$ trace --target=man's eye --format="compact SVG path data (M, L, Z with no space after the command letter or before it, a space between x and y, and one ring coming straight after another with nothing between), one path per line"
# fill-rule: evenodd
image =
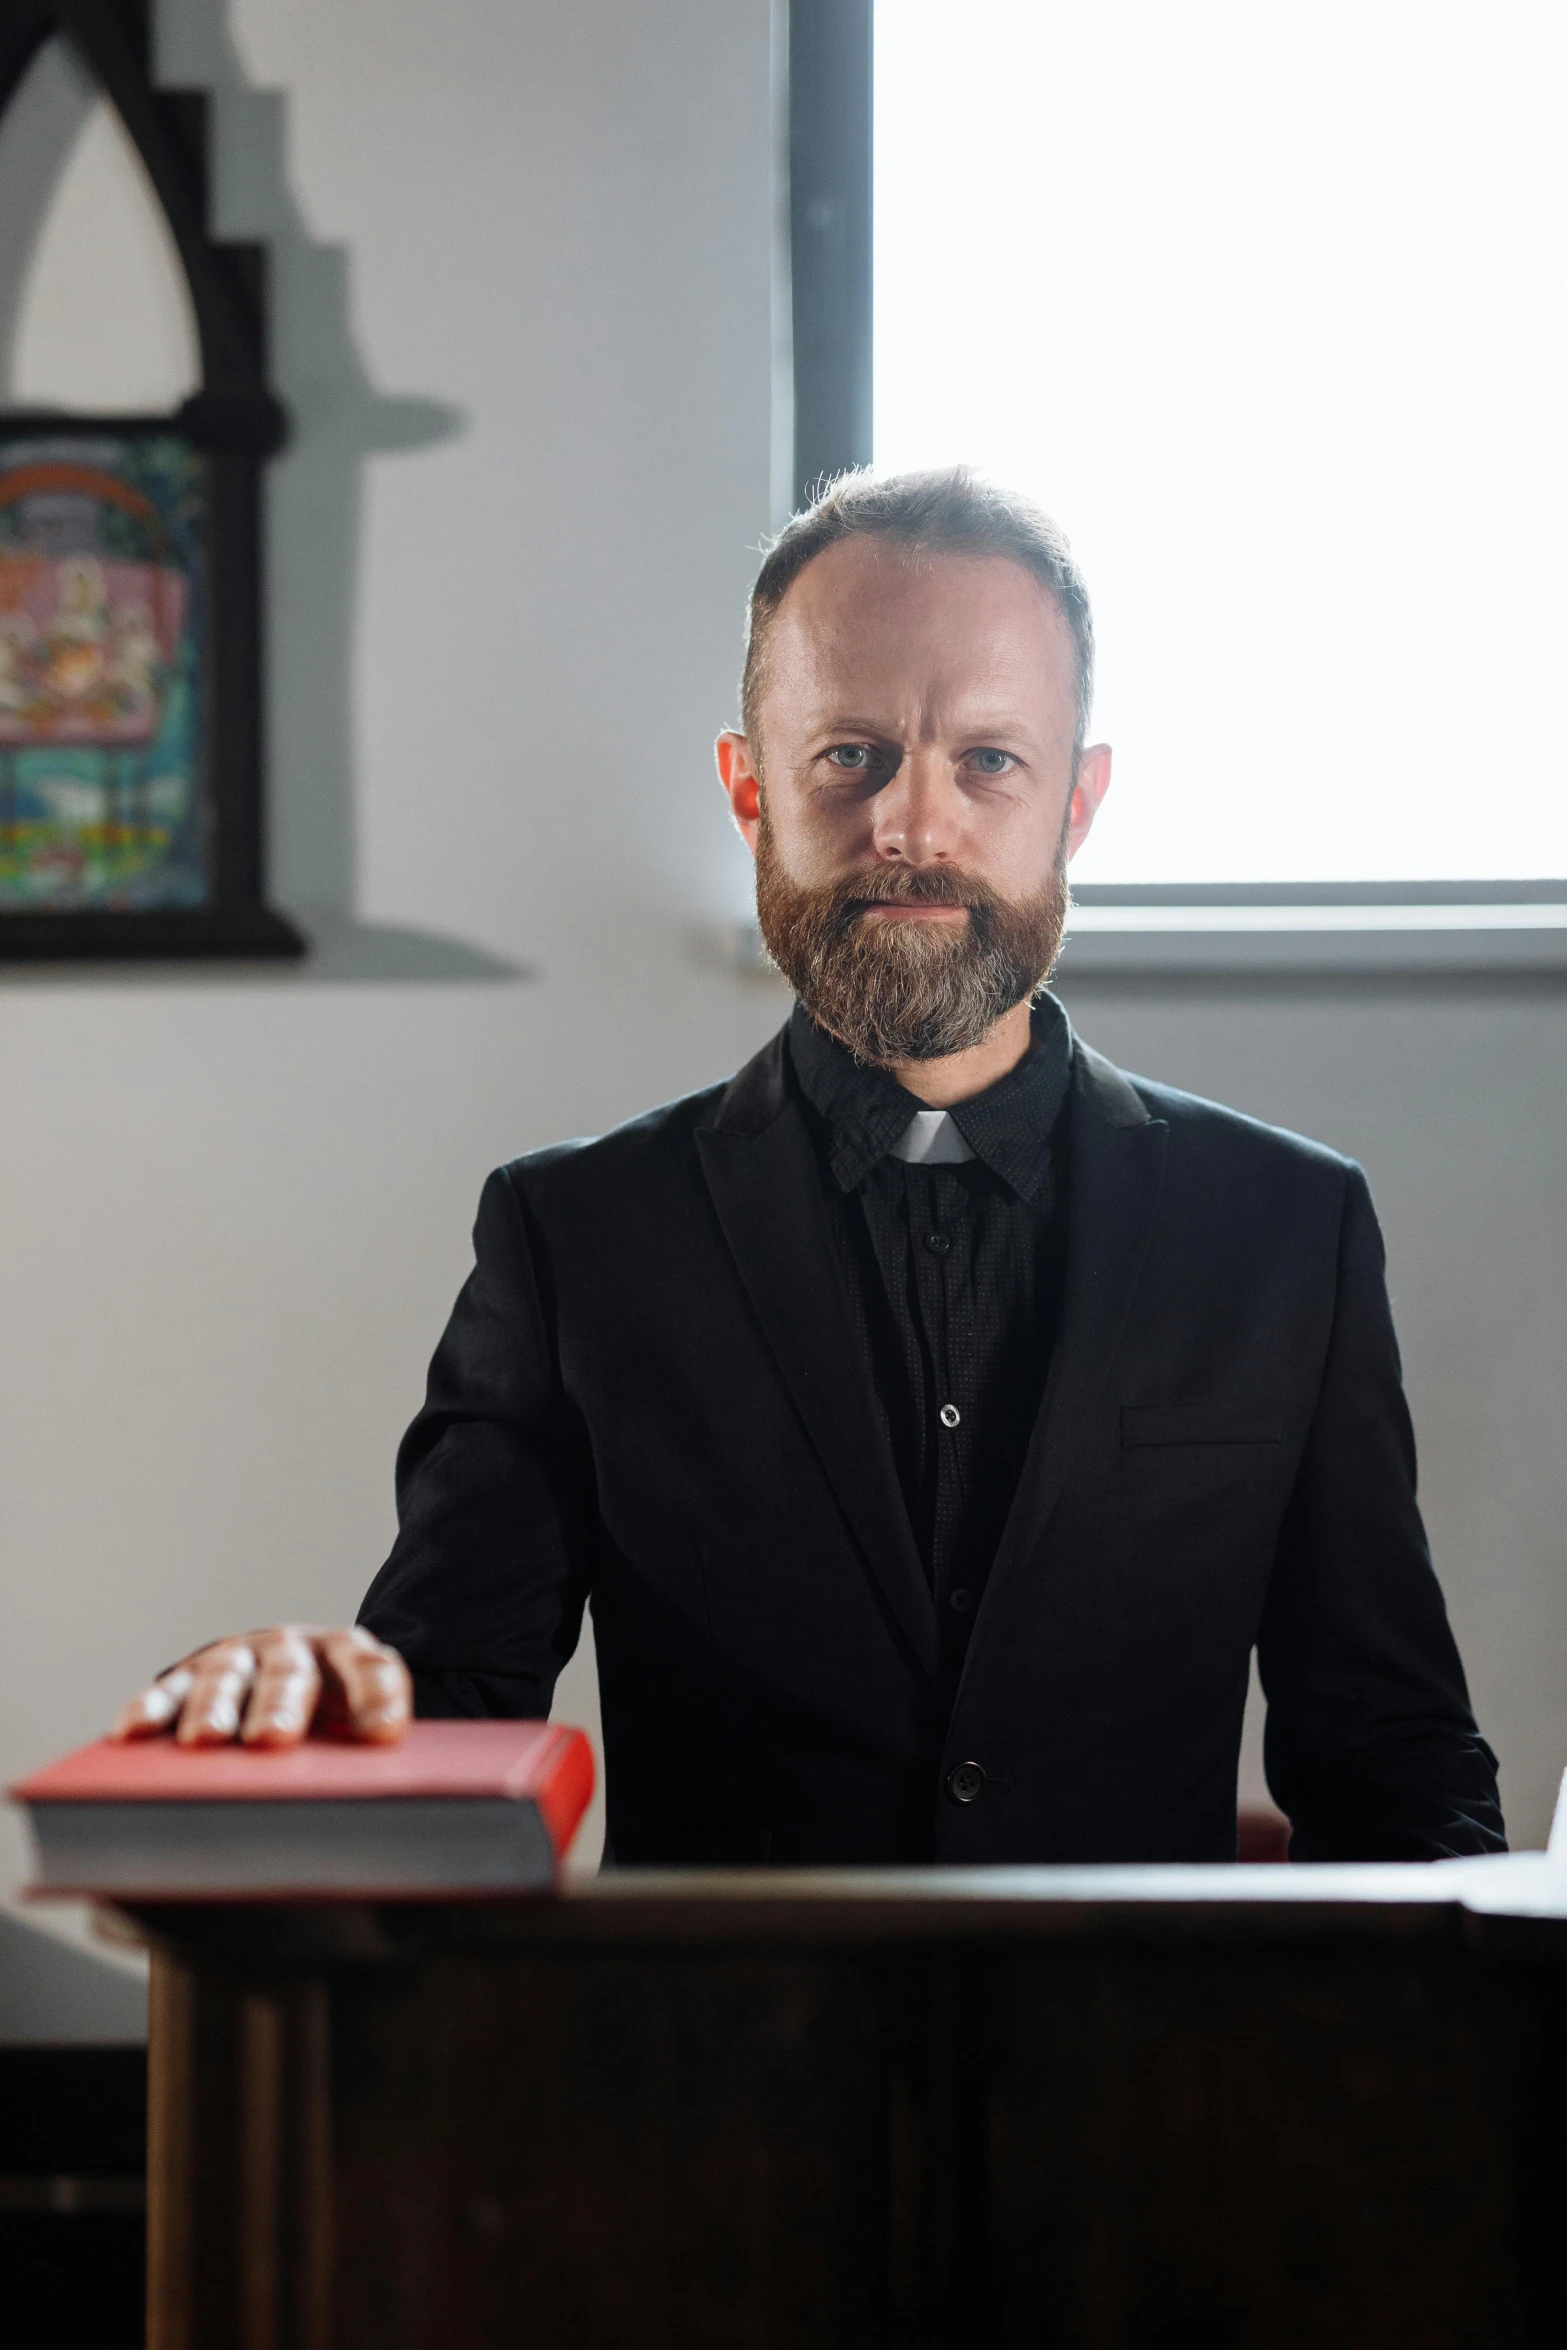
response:
M970 763L982 774L994 776L1008 772L1015 763L1013 756L995 748L979 748L969 754Z
M844 771L854 773L865 772L871 764L872 754L868 746L849 744L834 746L827 754L829 761Z

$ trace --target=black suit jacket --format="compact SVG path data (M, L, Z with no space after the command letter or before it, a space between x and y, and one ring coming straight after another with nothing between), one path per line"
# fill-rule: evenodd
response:
M591 1599L601 1682L610 1846L621 1862L1206 1861L1234 1858L1238 1744L1254 1642L1267 1695L1269 1782L1293 1821L1295 1857L1420 1857L1500 1846L1493 1759L1477 1735L1415 1503L1413 1452L1375 1220L1361 1170L1330 1152L1190 1097L1128 1078L1076 1042L1069 1104L1068 1265L1054 1367L958 1681L945 1678L933 1602L846 1316L807 1125L780 1035L728 1085L673 1103L598 1140L531 1153L490 1177L478 1212L475 1265L432 1364L427 1399L398 1456L401 1535L361 1614L414 1668L421 1711L543 1715Z

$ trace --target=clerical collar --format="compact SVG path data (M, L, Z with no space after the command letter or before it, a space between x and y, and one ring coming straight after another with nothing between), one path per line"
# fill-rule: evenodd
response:
M827 1161L842 1190L854 1189L877 1161L888 1154L946 1164L960 1155L978 1158L1022 1199L1032 1199L1047 1171L1053 1129L1067 1094L1073 1041L1065 1012L1056 999L1046 993L1032 1007L1032 1045L1023 1059L991 1088L951 1109L946 1129L885 1069L859 1062L797 1004L788 1028L789 1053L803 1093L827 1126ZM967 1147L961 1155L950 1148L952 1127ZM922 1135L914 1120L926 1120Z

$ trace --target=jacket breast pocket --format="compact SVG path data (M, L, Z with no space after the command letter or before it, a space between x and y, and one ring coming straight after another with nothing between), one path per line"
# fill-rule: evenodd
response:
M1122 1447L1247 1446L1280 1444L1284 1438L1282 1407L1257 1399L1121 1406L1120 1437Z

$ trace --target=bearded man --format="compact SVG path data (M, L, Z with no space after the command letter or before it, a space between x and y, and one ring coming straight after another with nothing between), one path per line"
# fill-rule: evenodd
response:
M1267 1770L1300 1858L1424 1858L1502 1848L1494 1759L1477 1732L1424 1539L1378 1230L1361 1170L1325 1149L1114 1069L1077 1038L1045 985L1062 939L1067 871L1109 784L1110 750L1084 745L1093 667L1089 601L1062 535L1028 503L956 472L839 482L773 544L752 592L740 731L720 736L717 766L738 827L755 854L761 931L798 1000L787 1026L737 1077L595 1140L531 1153L491 1175L478 1210L475 1257L398 1461L400 1536L351 1634L283 1630L209 1648L134 1702L126 1730L283 1743L301 1735L323 1694L374 1737L421 1713L542 1716L591 1603L602 1695L610 1850L620 1863L1216 1861L1235 1857L1238 1748L1253 1648L1268 1701Z

